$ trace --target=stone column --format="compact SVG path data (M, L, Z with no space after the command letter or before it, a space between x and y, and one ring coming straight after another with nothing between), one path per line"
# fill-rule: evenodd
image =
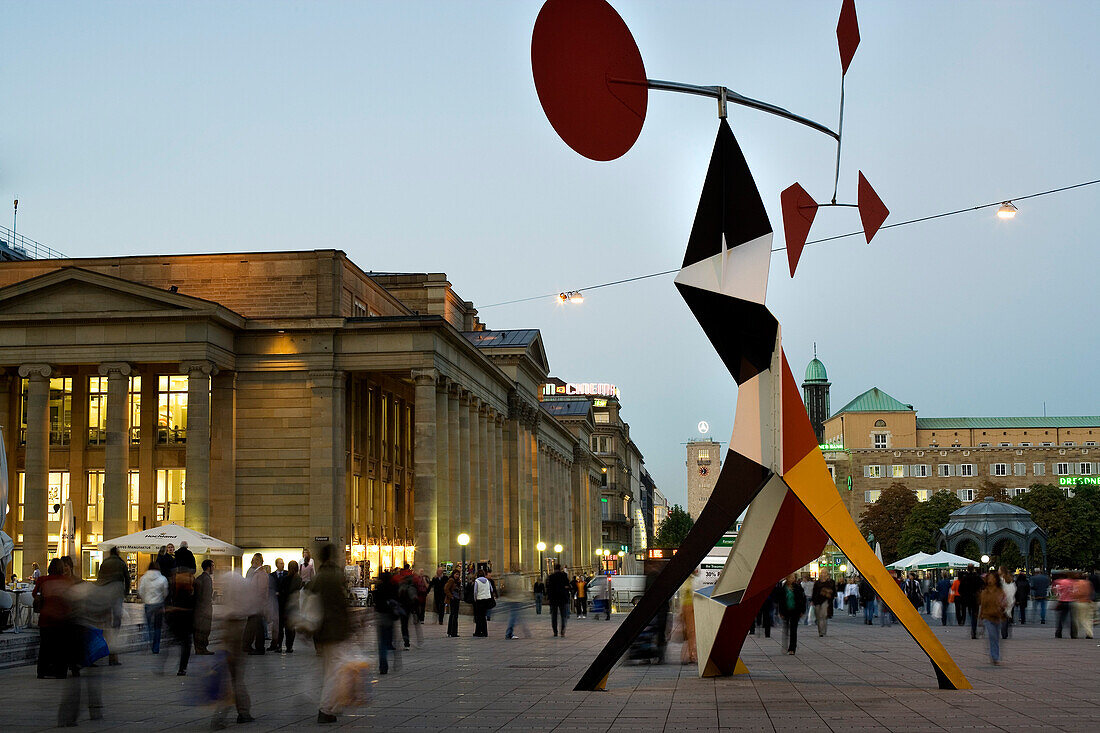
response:
M471 542L469 548L469 559L477 561L485 558L485 537L483 529L483 515L481 509L481 499L483 487L480 414L481 402L478 397L471 397L469 409L470 469L471 476L469 509L470 513L470 530Z
M437 455L436 372L433 368L412 370L412 378L415 386L413 459L414 475L413 509L417 551L416 556L418 564L427 569L434 568L438 562L437 533L439 506L437 487Z
M508 541L508 518L507 505L505 497L505 461L503 445L503 418L499 413L494 420L492 427L492 436L494 447L494 472L495 476L494 515L497 519L495 526L500 560L503 572L510 572L514 567L514 562Z
M472 529L470 509L471 484L470 423L470 394L464 390L459 395L458 423L459 443L458 467L459 481L459 506L457 531L451 541L456 544L457 535L464 532L472 535Z
M527 554L521 552L518 537L518 494L517 490L518 474L518 423L510 414L509 418L503 422L501 436L503 479L502 527L504 531L510 570L521 568Z
M104 452L105 468L103 490L103 534L105 539L127 535L129 470L129 377L132 371L131 366L123 361L99 365L99 374L107 377L106 444ZM77 483L70 478L70 489Z
M24 506L22 528L23 540L22 567L21 576L26 577L32 573L31 562L38 562L43 574L46 570L47 532L47 500L49 475L49 398L50 378L53 372L52 366L45 364L26 364L19 367L19 376L28 379L27 402L27 427L25 457Z
M441 377L437 380L434 398L436 403L436 422L435 445L436 469L435 491L437 499L436 534L434 541L436 549L436 563L448 560L452 543L449 538L451 534L450 525L452 512L449 413L449 403L446 378ZM430 576L434 576L434 569L422 565Z
M462 450L462 436L460 426L460 415L462 411L459 386L453 381L447 385L448 421L448 461L450 508L448 535L446 539L447 557L454 562L458 561L457 535L463 531L462 493L464 466L461 460Z
M236 436L235 428L236 412L236 371L218 373L211 381L211 411L210 480L212 489L210 493L210 533L217 538L236 544L237 537L236 464L235 460Z
M187 433L185 463L185 524L188 528L204 533L209 533L210 511L210 485L209 478L210 456L210 376L217 373L217 369L211 361L182 362L179 369L188 375Z
M478 511L480 520L479 525L482 536L480 546L484 557L492 560L495 564L499 564L500 558L494 554L494 547L493 536L495 532L495 523L492 519L493 515L490 503L492 476L490 472L491 462L491 448L489 442L489 425L491 408L483 402L479 410L479 471L481 479L479 490L479 498Z
M346 372L320 369L309 371L311 393L310 402L310 471L309 540L317 536L327 536L336 549L336 557L342 559L346 542L345 532L346 498L345 424Z

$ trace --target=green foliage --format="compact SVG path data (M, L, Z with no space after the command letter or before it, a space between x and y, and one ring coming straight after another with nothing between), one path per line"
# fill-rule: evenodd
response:
M1047 484L1033 484L1027 493L1015 498L1013 503L1031 512L1033 521L1048 533L1048 566L1053 567L1088 569L1100 563L1100 492L1095 487L1083 486L1074 487L1074 497L1068 497L1060 487ZM1032 565L1041 562L1041 558L1032 558Z
M674 549L680 546L694 525L694 521L682 506L676 504L671 507L667 516L658 527L654 540L654 546L658 548Z
M937 492L925 502L917 504L908 515L899 537L897 550L899 557L905 557L919 552L936 553L934 538L936 531L945 526L951 513L963 505L954 492L945 489Z
M991 557L991 564L999 567L1004 566L1011 572L1015 572L1016 569L1025 567L1025 561L1014 541L1006 541L1001 544L1000 553Z
M901 535L907 519L912 511L919 503L913 491L900 482L896 482L883 490L877 502L868 506L861 515L860 524L864 536L873 533L876 542L881 543L884 562L888 564L903 557L898 548Z
M981 481L978 488L975 493L974 501L982 501L987 497L992 497L995 501L1004 502L1009 502L1010 498L1004 485L992 481L987 478Z

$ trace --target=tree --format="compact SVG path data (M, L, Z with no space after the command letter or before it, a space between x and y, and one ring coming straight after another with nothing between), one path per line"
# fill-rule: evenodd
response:
M954 492L945 489L937 492L925 502L917 504L912 510L906 520L899 537L898 550L899 557L905 557L919 552L936 553L934 538L936 531L946 526L950 513L961 507L962 503Z
M668 514L658 527L654 540L654 545L659 548L674 549L679 547L694 525L694 521L682 506L675 504L670 509Z
M861 529L864 535L873 534L876 542L881 543L884 562L889 563L899 559L898 548L899 539L907 518L915 506L919 503L913 491L900 482L895 482L881 492L878 501L868 506L861 515L860 522Z
M975 495L974 501L982 501L987 497L992 497L995 501L1004 502L1008 502L1010 498L1004 485L994 482L985 477L980 483Z
M1048 534L1048 566L1053 567L1075 567L1075 546L1078 541L1066 494L1063 490L1056 486L1048 484L1032 484L1027 492L1016 497L1011 503L1030 511L1032 520ZM1041 558L1032 558L1032 562L1041 561Z

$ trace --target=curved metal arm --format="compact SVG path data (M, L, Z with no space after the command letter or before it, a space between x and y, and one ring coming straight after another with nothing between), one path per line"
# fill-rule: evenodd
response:
M725 103L729 102L772 114L806 126L825 134L839 142L841 136L826 126L777 106L766 102L748 97L722 86L703 86L652 79L646 79L647 88L656 90L676 92L708 97L719 101L719 116L725 118ZM608 83L639 84L640 82L626 79L608 78Z

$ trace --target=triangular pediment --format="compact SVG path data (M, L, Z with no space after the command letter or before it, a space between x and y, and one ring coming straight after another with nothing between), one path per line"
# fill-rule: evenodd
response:
M209 301L82 269L69 267L0 288L0 314L11 316L19 315L74 316L93 314L134 314L171 311L211 313L217 311L230 312Z

